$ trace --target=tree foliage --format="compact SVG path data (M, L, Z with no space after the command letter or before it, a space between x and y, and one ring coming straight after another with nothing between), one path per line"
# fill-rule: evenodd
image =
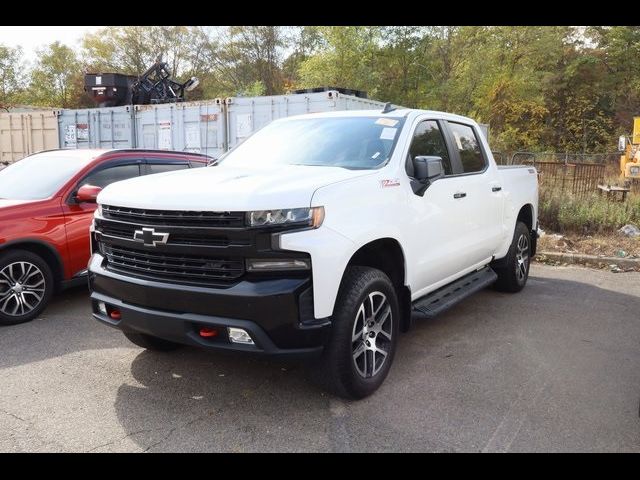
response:
M24 86L24 78L22 56L22 50L19 48L11 48L0 44L0 111L11 107L19 102Z
M188 96L191 100L239 95L276 95L297 88L332 86L364 90L373 98L409 107L443 110L469 116L490 125L492 148L502 150L565 150L575 152L613 150L617 135L629 132L632 117L640 112L640 27L466 26L254 26L238 27L133 26L109 27L85 36L79 53L56 42L39 51L37 60L26 82L20 50L0 46L0 104L27 103L64 107L88 106L90 101L81 89L84 71L141 74L161 54L179 81L197 75L201 85Z

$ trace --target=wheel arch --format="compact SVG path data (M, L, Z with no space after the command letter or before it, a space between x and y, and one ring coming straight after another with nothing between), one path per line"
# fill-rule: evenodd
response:
M390 279L396 291L401 312L401 318L400 327L401 331L406 331L410 328L411 318L411 293L410 289L407 285L407 278L406 257L403 249L398 239L387 237L372 240L358 248L353 254L347 263L345 270L351 266L361 266L375 268L385 273Z
M35 239L22 239L6 242L0 246L0 255L6 251L23 250L28 251L39 256L48 264L52 271L54 277L55 289L57 290L61 288L64 277L64 269L62 259L58 251L50 244L41 240Z

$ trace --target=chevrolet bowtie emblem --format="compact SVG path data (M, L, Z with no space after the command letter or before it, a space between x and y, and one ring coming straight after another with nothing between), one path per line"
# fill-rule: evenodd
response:
M156 232L154 228L147 228L145 227L140 230L136 230L133 237L134 241L143 243L146 246L155 247L160 244L163 245L167 243L169 235L169 233L164 233Z

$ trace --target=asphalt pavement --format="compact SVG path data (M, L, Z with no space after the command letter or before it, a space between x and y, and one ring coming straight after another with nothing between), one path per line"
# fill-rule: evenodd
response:
M397 355L389 376L380 390L366 400L349 402L325 393L311 382L304 365L236 355L213 353L187 347L171 353L148 352L129 343L120 332L93 321L84 287L61 293L39 319L23 325L0 327L0 451L95 452L190 451L489 451L595 451L640 452L640 273L617 273L574 267L553 267L534 264L526 290L514 295L484 290L433 320L418 320L413 331L400 337Z

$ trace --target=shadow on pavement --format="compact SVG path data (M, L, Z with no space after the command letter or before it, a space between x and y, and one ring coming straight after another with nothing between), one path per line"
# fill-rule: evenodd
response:
M629 322L640 310L640 298L578 282L534 276L526 290L518 295L502 294L486 289L433 320L415 322L413 331L400 337L398 354L388 380L374 396L359 402L345 402L321 391L309 380L304 366L233 354L219 354L187 348L169 354L142 351L130 366L137 385L121 384L115 402L116 413L126 432L142 449L179 451L328 450L505 450L518 448L517 437L531 435L527 449L552 449L553 441L559 442L558 449L571 449L571 441L584 429L587 441L608 425L629 428L624 417L598 420L602 407L595 391L605 382L615 389L638 377L628 368L620 368L616 377L609 372L619 361L617 354L638 356L636 340L640 337L640 323L629 328ZM508 430L510 416L519 415L515 432ZM562 426L574 416L576 431L568 431ZM630 392L627 387L617 400L626 405ZM527 419L528 414L545 418L542 425ZM540 397L544 392L561 397L562 401ZM536 403L547 401L551 404L543 408ZM612 442L622 441L611 432ZM576 443L574 449L588 448ZM372 419L371 408L378 409Z

